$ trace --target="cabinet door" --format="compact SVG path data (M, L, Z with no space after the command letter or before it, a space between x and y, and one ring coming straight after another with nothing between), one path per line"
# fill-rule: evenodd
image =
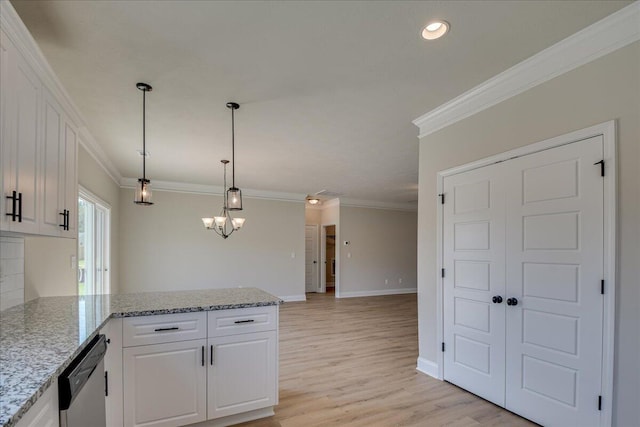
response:
M126 348L123 350L124 380L124 425L128 427L133 426L176 427L206 420L206 375L205 350L206 340L197 340Z
M263 332L237 335L209 339L208 402L208 418L213 419L276 405L277 387L276 367L277 361L277 339L276 331Z
M68 229L61 232L62 236L67 237L75 237L77 233L77 211L78 201L77 178L77 148L78 140L76 127L71 121L67 119L64 124L63 144L60 151L60 163L61 167L60 184L63 190L60 194L60 209L66 209L68 213L67 224L68 222Z
M63 208L60 203L61 197L64 193L61 180L61 172L60 153L63 148L63 117L61 108L49 93L45 90L44 97L43 120L43 136L44 140L42 154L42 194L41 205L42 209L40 233L55 236L61 235L62 229L60 225L64 223Z
M39 225L37 221L38 212L39 146L39 123L41 92L41 83L24 58L19 54L6 35L2 33L2 59L4 70L2 79L3 105L2 155L3 183L2 203L4 207L0 221L1 229L18 232L37 233ZM14 190L21 196L21 202L16 204L16 210L21 210L21 221L15 220L4 214L13 212L13 202L5 197L10 196Z
M111 318L100 332L106 336L107 342L107 352L104 359L105 378L106 384L105 396L106 427L123 427L123 373L122 342L123 318Z
M77 225L77 161L76 157L77 147L77 134L75 125L68 119L63 110L49 92L44 90L43 124L42 175L41 198L42 211L41 215L40 234L68 237L75 237ZM65 212L68 212L68 230L64 230Z
M58 391L57 380L54 380L47 390L42 394L34 404L23 416L14 427L59 427L59 418Z

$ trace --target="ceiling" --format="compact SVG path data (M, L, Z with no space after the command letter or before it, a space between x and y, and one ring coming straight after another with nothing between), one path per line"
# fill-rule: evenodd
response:
M417 201L418 175L418 130L410 121L538 52L627 5L628 1L303 1L11 1L86 120L88 128L122 176L134 178L141 174L142 96L134 85L142 80L155 88L147 97L147 177L153 180L222 186L221 158L230 158L230 111L224 106L228 100L242 104L236 115L236 186L246 189L312 194L325 189L348 198L390 203L410 203ZM436 17L451 23L451 32L442 39L429 42L419 36L425 24Z

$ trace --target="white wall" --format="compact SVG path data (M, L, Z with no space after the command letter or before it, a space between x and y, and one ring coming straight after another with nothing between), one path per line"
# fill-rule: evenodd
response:
M77 265L72 265L72 257L76 260L77 252L77 240L65 238L25 236L25 302L40 297L71 295L77 295Z
M340 234L335 246L340 247L340 284L339 297L389 294L415 292L417 280L417 212L411 212L381 209L340 206ZM345 246L343 241L349 241L349 245Z
M204 229L200 218L219 214L223 198L215 196L159 191L153 191L154 205L146 208L133 204L133 190L123 189L120 194L119 260L120 264L120 292L125 293L145 291L198 289L236 287L257 287L280 297L304 297L305 275L304 257L305 253L305 220L304 203L243 198L244 210L234 216L246 217L246 224L225 241L213 231Z
M21 237L10 237L0 236L0 311L24 302L24 239Z
M638 399L640 394L640 234L640 81L640 43L635 43L558 77L420 140L418 255L419 321L420 356L432 362L436 361L437 344L436 339L436 214L437 210L436 175L438 171L467 163L502 152L613 119L618 122L618 248L616 333L614 391L614 426L640 426Z
M318 207L305 206L305 224L310 225L320 225L322 221L322 209Z

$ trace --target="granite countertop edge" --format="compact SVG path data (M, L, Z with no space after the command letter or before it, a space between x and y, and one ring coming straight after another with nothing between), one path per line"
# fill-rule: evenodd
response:
M166 309L155 308L146 310L116 310L110 313L95 329L61 365L57 367L54 371L31 396L21 406L14 414L4 421L1 427L14 427L17 423L36 402L51 386L53 382L72 362L86 347L111 318L141 317L141 316L197 312L256 307L279 305L285 301L271 295L275 299L268 301L256 301L248 303L241 303L219 304L196 306L183 307ZM127 294L121 294L120 297L125 298ZM165 292L159 292L160 295Z

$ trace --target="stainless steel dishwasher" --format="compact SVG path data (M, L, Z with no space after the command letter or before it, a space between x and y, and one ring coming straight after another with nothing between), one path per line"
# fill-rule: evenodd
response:
M60 376L58 380L59 393L60 427L106 427L105 396L104 357L107 349L107 343L104 335L98 335L91 342L76 358Z

